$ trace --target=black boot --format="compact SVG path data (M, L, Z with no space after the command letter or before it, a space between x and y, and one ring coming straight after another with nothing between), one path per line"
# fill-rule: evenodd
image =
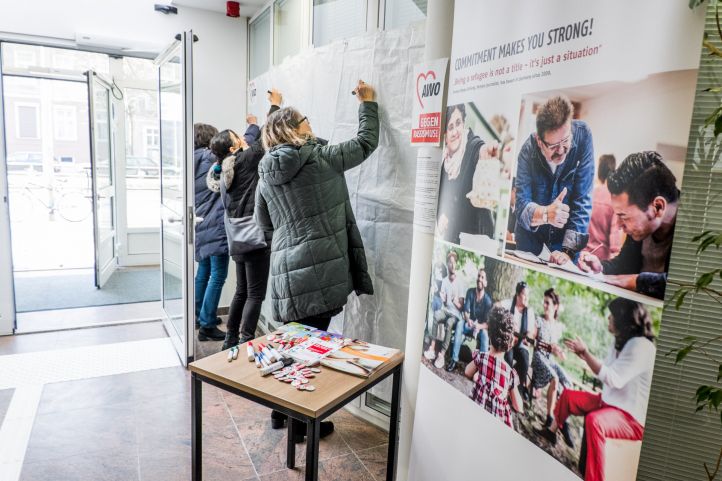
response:
M288 418L286 414L273 410L271 414L271 425L272 429L280 429L284 427L286 422Z
M226 333L215 326L209 328L207 327L202 327L199 329L198 338L199 341L207 341L211 340L216 341L220 341L225 339Z
M563 436L563 438L565 442L570 448L574 448L575 444L571 434L571 430L569 425L566 421L560 428L560 430Z
M294 443L301 443L305 440L307 429L306 424L300 421L293 419L292 421L294 424ZM333 422L329 421L322 421L320 424L320 437L321 439L326 437L334 432L334 426Z
M224 342L221 349L222 351L225 350L230 349L230 348L239 344L239 340L237 332L235 335L229 330L226 334L225 337Z
M547 415L546 422L545 420L544 427L546 428L550 428L554 419L555 418L551 415Z

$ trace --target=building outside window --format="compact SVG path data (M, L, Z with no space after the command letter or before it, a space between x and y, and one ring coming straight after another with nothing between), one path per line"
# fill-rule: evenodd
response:
M39 115L39 104L22 104L18 103L16 106L16 137L19 139L38 139L40 130Z
M55 140L66 141L76 141L78 137L77 132L77 109L72 106L54 106L54 123L53 121L54 136Z

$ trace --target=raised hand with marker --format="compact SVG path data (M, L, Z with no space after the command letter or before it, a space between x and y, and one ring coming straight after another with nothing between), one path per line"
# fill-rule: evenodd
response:
M365 102L374 101L376 93L373 87L367 84L363 80L359 80L356 88L352 91L352 95L356 96L360 102Z

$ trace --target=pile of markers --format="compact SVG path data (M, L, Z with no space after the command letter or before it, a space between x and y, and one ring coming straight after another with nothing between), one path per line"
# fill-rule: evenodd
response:
M277 380L287 383L301 391L315 391L315 386L311 385L309 379L314 378L321 370L298 362L294 362L292 358L282 356L282 352L289 349L307 338L299 337L281 342L281 339L271 335L266 338L270 341L275 341L279 343L281 352L270 345L259 343L255 347L252 342L247 342L247 355L249 363L254 361L262 376L273 374ZM227 359L230 363L238 358L239 345L229 348Z

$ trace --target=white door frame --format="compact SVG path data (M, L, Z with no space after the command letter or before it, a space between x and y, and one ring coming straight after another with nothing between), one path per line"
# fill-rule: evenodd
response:
M13 274L12 249L11 243L10 220L8 205L8 188L6 166L5 125L2 66L2 44L0 44L0 201L0 300L0 335L10 335L14 333L16 319Z

